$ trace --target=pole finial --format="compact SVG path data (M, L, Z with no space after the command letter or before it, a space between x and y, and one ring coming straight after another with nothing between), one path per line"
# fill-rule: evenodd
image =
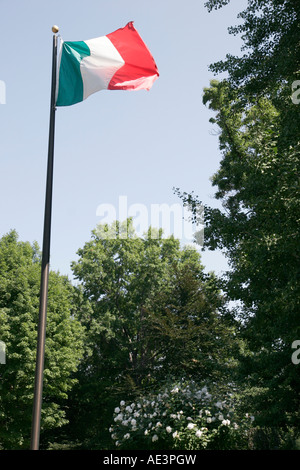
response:
M56 25L53 25L52 28L52 32L54 33L58 33L59 29L60 28Z

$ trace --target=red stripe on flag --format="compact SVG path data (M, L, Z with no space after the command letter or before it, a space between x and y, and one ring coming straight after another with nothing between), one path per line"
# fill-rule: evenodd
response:
M124 90L142 88L148 88L147 83L149 86L149 77L153 77L153 82L159 75L158 70L154 60L149 50L134 27L133 22L129 22L125 27L107 35L109 39L121 55L125 63L115 74L112 78L108 86L108 89L113 90ZM145 78L145 87L142 86L143 78Z

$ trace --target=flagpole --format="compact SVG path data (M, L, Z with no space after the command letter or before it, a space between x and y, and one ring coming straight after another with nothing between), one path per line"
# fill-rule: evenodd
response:
M45 204L43 241L41 275L40 295L39 318L36 363L34 396L33 409L31 439L31 450L39 450L40 429L42 400L44 363L45 349L48 288L50 251L51 224L52 202L53 174L54 150L55 119L56 83L57 53L57 38L56 34L59 30L57 26L52 26L53 33L52 74L50 112L48 156Z

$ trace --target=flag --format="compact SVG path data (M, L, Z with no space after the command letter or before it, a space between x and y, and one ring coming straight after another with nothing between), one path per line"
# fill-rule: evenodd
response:
M60 51L56 97L56 106L68 106L82 101L95 92L102 90L135 90L144 89L149 90L159 75L155 62L149 50L134 27L133 22L129 22L125 27L121 28L110 34L86 41L76 41L68 42L62 41Z

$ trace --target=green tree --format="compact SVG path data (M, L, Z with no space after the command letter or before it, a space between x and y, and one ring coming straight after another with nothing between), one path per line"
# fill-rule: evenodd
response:
M210 69L216 74L225 72L231 85L239 95L242 107L247 106L250 98L252 102L264 96L270 99L280 113L280 133L278 137L278 146L284 146L286 149L293 145L297 145L300 128L300 107L292 100L293 88L299 89L300 69L299 59L300 55L300 10L298 0L248 0L247 7L239 13L240 24L228 28L230 34L241 36L243 43L241 56L234 56L228 52L225 59L211 65ZM231 0L208 0L205 5L209 11L220 8L228 4ZM299 91L296 96L299 98Z
M294 73L299 71L299 54L300 50L299 41L300 30L299 23L299 4L297 0L248 0L247 7L237 15L243 20L238 25L229 27L229 33L235 35L242 35L244 56L238 57L227 54L226 59L215 63L210 68L218 73L229 71L231 84L240 88L245 85L248 93L252 91L265 93L266 89L270 90L276 85L284 83L288 77L292 77ZM230 3L230 0L208 0L205 4L209 12Z
M0 446L4 449L28 448L31 428L37 336L37 328L39 304L40 266L40 254L37 243L19 242L16 231L12 231L0 239L0 339L6 344L6 364L0 364ZM55 272L50 272L44 380L41 430L45 430L61 426L66 422L64 407L68 394L74 383L74 374L82 353L83 339L83 329L72 313L74 313L73 297L73 287L68 279Z
M251 378L247 395L255 407L266 434L259 435L264 447L279 446L280 433L292 428L292 434L297 432L299 417L299 376L296 365L291 363L291 344L299 335L299 156L300 108L291 93L299 86L299 52L300 45L299 2L295 0L248 0L246 8L239 14L240 24L229 28L229 34L241 35L243 41L242 54L239 58L227 53L225 59L211 65L210 69L216 74L226 71L228 78L221 83L212 82L211 87L205 90L204 101L216 114L212 121L218 125L220 134L219 139L222 158L219 171L213 176L213 184L217 187L216 198L222 202L224 211L205 208L206 230L206 247L210 249L219 248L225 252L232 269L224 283L224 288L231 298L243 301L240 315L243 335L247 338L250 349L243 357L243 377ZM231 0L209 0L205 4L209 11L228 5ZM192 193L179 193L184 200L196 207L198 198ZM270 426L270 433L265 431Z
M211 276L204 276L198 252L193 249L181 249L179 240L172 238L163 238L162 232L150 229L143 239L136 236L131 219L121 223L117 222L111 226L100 226L92 232L92 239L78 251L79 259L73 263L73 271L90 303L92 311L87 312L80 318L87 331L88 352L80 367L78 386L75 390L80 409L86 409L82 419L91 419L94 424L90 428L95 434L95 429L102 430L110 424L114 406L121 399L133 397L145 390L153 388L168 374L175 376L199 374L213 375L222 361L221 345L226 335L230 336L229 327L222 329L221 313L216 311L223 305L218 285ZM218 367L213 361L218 356ZM95 441L101 438L94 434Z
M220 292L220 285L216 277L212 274L206 275L199 269L195 273L195 266L199 265L199 254L193 251L188 254L187 258L172 269L173 273L172 285L168 292L160 292L153 301L149 312L147 329L155 338L155 350L160 354L160 368L156 373L157 381L161 383L166 376L166 370L171 377L178 379L183 377L195 380L204 380L208 383L218 383L220 387L230 380L232 381L236 365L235 356L240 345L236 339L236 325L234 321L229 321L225 307L225 300Z
M231 299L242 301L242 306L239 313L242 335L246 339L250 349L241 360L241 370L255 398L251 403L256 409L258 423L278 429L296 429L299 418L299 375L296 367L291 360L291 344L300 336L299 323L299 162L299 148L284 149L277 146L281 125L281 114L268 99L262 97L253 105L249 99L247 107L242 110L239 96L229 83L213 81L204 94L204 101L216 114L211 121L218 125L220 147L222 158L219 169L213 177L213 185L217 187L216 198L222 200L223 210L205 207L205 247L209 249L220 249L225 252L231 268L224 282L224 288ZM189 202L193 195L182 194L184 201ZM251 395L248 389L247 398Z

